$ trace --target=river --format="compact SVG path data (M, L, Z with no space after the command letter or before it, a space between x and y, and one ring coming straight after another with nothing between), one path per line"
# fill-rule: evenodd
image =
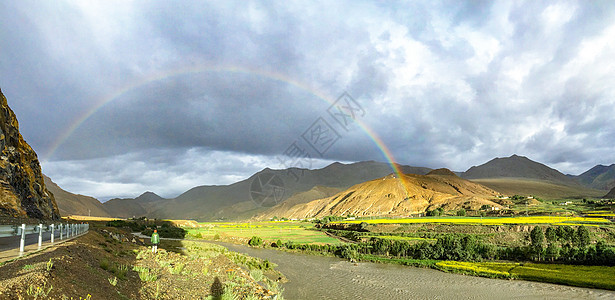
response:
M337 258L316 256L265 249L253 248L247 246L224 243L217 243L233 251L240 252L276 263L279 271L285 275L290 282L283 284L285 299L438 299L615 299L615 292L611 291L572 287L544 283L515 280L501 280L446 273L435 270L387 264L367 263L354 264Z

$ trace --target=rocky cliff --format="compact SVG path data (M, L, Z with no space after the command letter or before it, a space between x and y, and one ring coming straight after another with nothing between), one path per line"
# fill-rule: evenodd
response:
M35 219L58 219L60 215L54 196L46 188L37 156L33 149L26 143L20 133L17 119L13 111L9 107L6 99L0 90L0 216L37 218Z

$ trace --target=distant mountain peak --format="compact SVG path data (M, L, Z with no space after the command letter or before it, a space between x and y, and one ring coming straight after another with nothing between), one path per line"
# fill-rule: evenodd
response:
M549 181L570 185L579 185L575 180L550 167L532 160L524 156L514 154L509 157L493 159L486 163L479 166L474 166L463 173L463 178L471 179L492 178L520 178Z
M453 176L457 177L457 175L453 172L450 170L446 168L439 168L441 169L437 169L433 170L426 174L427 175L440 175Z
M163 198L153 192L147 191L145 192L136 198L136 200L139 200L147 202L151 201L162 200Z
M145 192L138 197L144 196L148 196L155 195L157 196L157 194L154 194L156 193L149 191L147 191Z

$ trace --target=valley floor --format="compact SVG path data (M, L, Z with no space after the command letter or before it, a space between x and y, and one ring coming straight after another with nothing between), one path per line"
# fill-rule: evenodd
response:
M554 283L575 286L615 290L615 268L610 261L613 251L612 245L615 240L615 229L610 221L600 218L587 218L537 216L510 218L463 218L455 217L369 220L332 223L326 225L326 230L318 231L312 223L302 222L203 223L196 228L188 229L188 237L246 245L255 237L263 239L257 244L265 248L346 258L352 261L364 261L426 267L448 272L494 278L517 279ZM533 227L552 232L570 232L564 237L554 237L547 250L546 242L535 255L529 244ZM577 235L587 228L589 246L577 247ZM335 236L343 238L346 242L339 240Z

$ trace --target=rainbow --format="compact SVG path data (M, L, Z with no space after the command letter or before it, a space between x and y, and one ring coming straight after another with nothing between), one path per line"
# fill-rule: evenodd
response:
M240 73L264 77L269 79L294 86L324 101L330 106L337 100L316 89L282 74L278 73L235 66L226 66L212 65L210 66L194 66L172 70L165 72L156 73L147 77L133 82L109 94L97 101L92 108L88 110L69 125L65 131L52 143L43 160L50 159L59 148L79 127L102 108L106 105L118 99L123 95L127 93L152 82L183 75L213 72L221 72ZM369 127L359 119L355 119L355 123L366 133L379 149L406 191L408 191L399 167L395 162L394 156L379 136Z

